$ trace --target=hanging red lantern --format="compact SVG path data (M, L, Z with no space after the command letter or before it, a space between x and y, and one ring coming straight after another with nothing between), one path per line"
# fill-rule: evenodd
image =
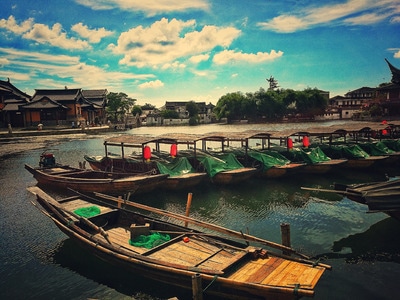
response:
M303 139L303 146L307 148L309 145L309 140L308 136L304 136Z
M151 148L149 146L145 146L143 149L143 158L147 161L149 161L151 157Z
M177 144L172 144L170 148L170 156L174 158L175 157L177 156L177 150L178 152L177 148Z
M287 146L290 151L293 147L293 141L290 137L288 138L287 139Z
M383 129L382 131L382 135L387 135L387 133L388 133L386 129Z

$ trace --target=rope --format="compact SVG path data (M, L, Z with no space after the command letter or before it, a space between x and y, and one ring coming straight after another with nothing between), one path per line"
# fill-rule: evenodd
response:
M297 300L299 298L298 291L300 287L300 284L296 283L298 284L295 284L294 288L293 293L296 297Z
M215 282L218 277L218 275L214 275L213 279L203 291L203 293Z

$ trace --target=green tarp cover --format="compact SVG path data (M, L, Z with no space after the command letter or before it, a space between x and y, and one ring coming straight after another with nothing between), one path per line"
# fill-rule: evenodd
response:
M170 162L157 162L157 166L161 174L167 174L171 176L177 176L189 173L194 173L195 171L194 169L186 157L176 157Z
M239 169L244 167L237 159L234 154L230 153L222 153L224 154L219 154L214 156L208 155L203 156L199 156L198 158L205 168L206 169L209 176L212 177L221 172L226 171Z
M248 151L248 156L260 162L262 162L263 166L262 170L264 171L269 169L275 166L281 166L285 165L290 162L289 160L282 156L281 157L277 156L273 156L268 153L263 153L255 151Z
M170 236L167 234L163 234L156 232L149 235L140 235L133 240L129 240L129 244L138 247L142 247L148 249L150 249L162 244L170 240Z
M396 139L392 139L394 140L382 140L382 144L383 143L390 149L397 152L400 151L400 140Z
M369 143L364 143L360 144L361 148L371 155L374 156L386 155L394 153L394 151L389 149L384 143L380 142L373 142Z
M293 157L292 161L302 162L302 161L308 164L314 164L322 162L331 160L321 149L320 147L317 147L313 148L294 148L288 152Z
M82 217L88 218L91 217L98 215L101 212L99 207L97 206L92 206L88 207L85 207L79 208L74 211L74 213Z
M329 157L337 159L342 158L352 159L363 158L368 158L370 155L365 151L358 145L329 145L331 146L325 145L327 146L322 147L322 149Z

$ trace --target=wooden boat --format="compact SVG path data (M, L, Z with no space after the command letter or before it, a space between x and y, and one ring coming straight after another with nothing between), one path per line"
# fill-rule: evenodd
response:
M314 174L324 174L336 168L344 166L348 161L347 159L333 159L329 157L318 147L312 148L294 148L290 150L284 149L279 152L286 157L291 161L305 164L301 170L303 173Z
M33 175L40 185L57 188L68 189L72 189L85 192L100 192L116 194L122 194L130 192L141 193L152 191L160 187L169 175L165 174L154 174L150 173L126 174L96 171L76 168L69 166L56 165L52 167L35 167L25 164L25 168Z
M324 272L330 266L311 261L291 248L226 228L167 211L101 194L96 194L99 198L87 197L82 194L64 199L56 200L35 186L28 189L37 196L36 201L31 202L57 225L59 229L72 239L106 261L128 269L136 274L183 288L191 288L193 278L201 279L200 290L206 289L207 296L225 297L229 299L297 299L303 296L310 297L314 296L314 289ZM134 212L132 208L137 208L173 218L175 223L170 223ZM175 224L178 220L206 229L207 233ZM129 210L109 204L111 200L131 206ZM288 252L291 256L261 248L260 245ZM95 211L98 215L83 214ZM257 243L254 247L249 243Z
M386 155L376 155L372 156L363 150L359 145L355 144L346 145L342 144L334 144L330 145L326 144L324 145L320 145L321 149L330 157L334 159L340 159L342 158L347 159L347 164L343 165L344 168L355 169L362 169L369 168L377 164L386 160L390 157Z
M355 184L348 185L344 184L334 184L334 190L329 190L309 188L301 188L305 189L323 192L333 192L345 196L349 199L356 202L367 205L369 209L369 212L383 212L395 218L400 220L400 177L394 177L386 181L378 182Z
M257 169L253 167L246 167L241 164L232 153L211 154L198 150L195 152L189 150L185 151L181 151L181 155L185 155L190 161L195 168L202 171L206 171L211 182L220 185L229 185L244 182L252 177L257 173Z
M167 174L168 176L162 185L164 189L173 190L189 189L202 183L208 175L204 172L197 172L191 165L187 158L183 157L177 157L170 155L168 158L160 152L160 144L163 143L176 146L182 140L167 138L157 138L146 136L125 136L114 138L104 142L106 148L106 156L89 156L85 155L84 158L94 170L111 170L119 172L148 172L154 169L157 174ZM111 146L119 148L121 155L117 154L110 154L107 150ZM126 148L137 149L138 153L126 155ZM158 151L150 151L149 143L153 143ZM185 142L190 144L190 141Z
M233 153L244 166L252 167L258 169L257 175L258 177L269 178L278 178L295 174L301 170L305 165L304 163L294 163L292 162L282 155L275 151L267 150L260 151L252 149L238 148L230 148L226 151Z

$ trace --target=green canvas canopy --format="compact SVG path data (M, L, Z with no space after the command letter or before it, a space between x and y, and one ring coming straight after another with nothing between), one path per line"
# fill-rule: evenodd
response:
M171 177L176 176L177 176L189 173L194 173L195 171L189 161L186 157L176 157L170 162L161 162L157 161L157 166L161 174L167 174L171 176Z
M220 154L216 154L215 156L207 155L206 155L199 157L200 162L203 164L208 173L210 177L214 177L217 174L224 171L234 170L239 169L244 167L237 159L234 154L230 153L222 153Z

